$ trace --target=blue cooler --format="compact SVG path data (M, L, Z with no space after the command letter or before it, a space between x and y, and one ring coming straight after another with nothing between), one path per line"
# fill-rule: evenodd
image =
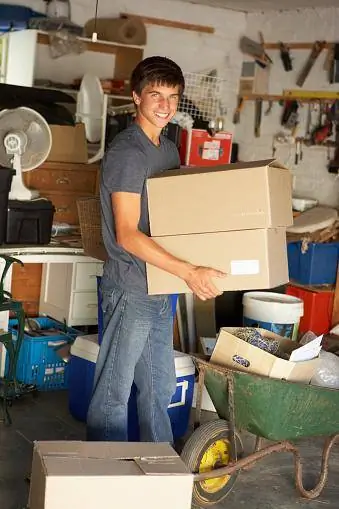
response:
M69 366L69 410L73 417L81 421L86 421L86 417L92 391L96 360L99 352L98 335L94 335L82 336L78 336L71 348L71 358ZM177 388L170 405L168 411L172 425L173 435L175 439L179 438L185 435L188 427L193 398L195 378L195 368L192 360L190 356L179 352L175 352L175 362L177 378ZM129 405L128 433L130 441L139 441L139 431L136 406L136 389L133 385Z

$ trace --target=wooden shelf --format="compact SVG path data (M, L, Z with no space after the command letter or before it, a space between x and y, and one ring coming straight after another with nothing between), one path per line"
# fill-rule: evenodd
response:
M306 98L301 96L299 97L296 96L290 97L288 95L254 94L249 94L247 95L240 95L239 98L245 101L254 101L259 100L271 102L288 101L295 100L301 102L309 103L320 102L332 102L335 100L333 97L325 98Z
M148 24L161 26L171 28L181 29L185 30L194 31L199 33L203 33L214 34L215 32L215 28L210 26L206 26L188 23L185 23L177 21L143 16L127 13L120 13L120 16L125 17L131 18L135 18L141 20L144 24Z
M314 44L315 43L303 42L295 42L287 43L289 42L283 43L291 50L305 50L312 49ZM265 42L263 46L265 48L263 49L274 50L279 50L280 48L280 43L269 43ZM325 49L330 49L334 46L334 42L327 42L325 46Z
M91 39L82 37L77 37L78 40L85 43L88 51L99 52L103 53L116 54L118 50L125 49L136 49L140 50L144 49L144 46L128 45L114 42L97 40L97 42L93 42ZM49 45L49 37L48 33L38 31L38 43L40 44Z
M42 86L38 84L36 84L33 86L40 89L58 91L71 95L76 95L78 94L80 90L79 89L67 88L68 87L62 88L50 86ZM109 99L128 101L132 102L133 100L132 96L115 94L110 94L103 91L104 94L107 95Z

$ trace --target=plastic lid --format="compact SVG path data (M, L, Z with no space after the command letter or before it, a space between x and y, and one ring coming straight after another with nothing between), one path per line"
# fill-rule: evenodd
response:
M190 355L177 351L174 352L175 359L175 363L176 369L193 368L194 370L194 364Z
M278 304L287 305L295 304L299 305L303 303L303 301L296 297L285 294L283 294L272 292L248 292L243 295L242 302L244 306L249 305L254 301L258 302L258 301L264 305Z
M92 362L96 362L99 351L98 334L91 335L83 336L78 336L72 345L70 351L72 356L74 356L88 360Z

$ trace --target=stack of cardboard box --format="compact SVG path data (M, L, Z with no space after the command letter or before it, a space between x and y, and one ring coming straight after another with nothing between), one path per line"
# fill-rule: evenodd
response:
M221 291L263 289L273 288L288 281L288 271L286 241L286 227L293 223L292 206L292 184L290 172L275 160L271 159L262 161L217 166L209 169L205 167L184 168L164 173L147 181L148 201L151 234L153 239L170 253L195 265L206 266L221 270L228 275L224 278L216 279L215 284ZM185 282L177 277L153 266L147 264L148 294L189 293L189 289Z

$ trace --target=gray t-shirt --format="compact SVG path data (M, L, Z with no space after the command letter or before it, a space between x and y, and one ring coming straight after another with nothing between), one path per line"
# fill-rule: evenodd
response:
M103 239L109 258L104 265L103 282L103 287L111 288L116 286L124 290L138 290L147 293L146 267L144 262L126 251L117 244L116 237L114 219L111 202L111 193L116 192L126 192L137 193L141 195L141 211L139 225L139 230L148 235L150 235L146 183L147 178L165 171L180 167L180 160L177 148L174 143L164 136L160 136L160 147L154 145L138 124L133 124L116 136L110 145L102 161L100 185L100 193L102 217L102 227Z

